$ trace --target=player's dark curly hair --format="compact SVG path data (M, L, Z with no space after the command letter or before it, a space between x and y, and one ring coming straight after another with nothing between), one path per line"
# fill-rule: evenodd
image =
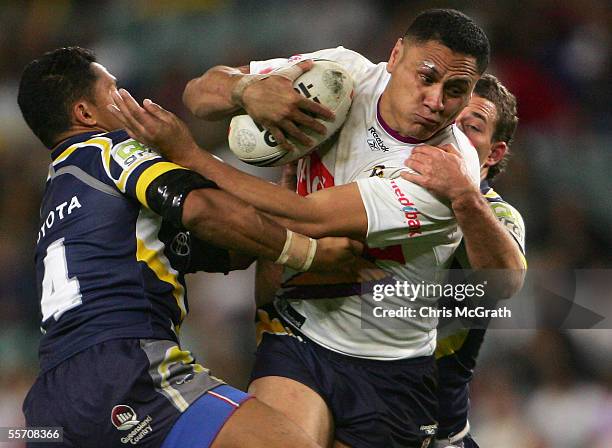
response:
M470 18L457 10L449 9L429 9L419 14L414 20L404 35L405 39L422 43L433 40L441 43L454 52L460 53L474 57L480 74L484 73L489 63L490 51L489 41L483 30Z
M478 81L474 89L475 94L489 101L495 105L496 111L496 120L494 132L492 138L492 143L498 141L504 141L509 148L513 138L518 124L517 107L516 97L494 76L489 74L484 74ZM492 179L504 170L511 152L508 150L502 160L496 165L490 167L487 175L487 179Z
M71 108L76 101L83 98L93 101L96 76L92 69L91 64L96 61L95 55L89 50L78 47L67 47L54 50L31 62L25 68L21 78L18 95L18 103L25 121L35 134L46 147L50 148L54 145L59 134L68 130L71 125Z

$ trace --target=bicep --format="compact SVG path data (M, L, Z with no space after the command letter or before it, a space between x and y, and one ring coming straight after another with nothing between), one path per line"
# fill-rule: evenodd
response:
M456 228L456 221L450 207L439 200L425 189L415 184L399 178L391 179L372 177L358 181L360 191L367 216L367 243L373 247L380 247L392 244L400 244L418 238L429 237L446 239Z

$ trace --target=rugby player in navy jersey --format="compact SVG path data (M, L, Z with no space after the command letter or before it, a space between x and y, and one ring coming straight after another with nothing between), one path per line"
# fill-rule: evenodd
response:
M505 167L509 148L518 123L516 99L495 76L485 74L476 84L470 103L459 115L456 122L475 147L482 162L480 192L476 191L461 172L461 164L451 148L424 147L417 151L407 160L406 165L417 171L420 175L405 173L401 176L427 188L434 193L452 201L457 219L465 234L464 239L456 253L453 268L460 268L494 270L505 269L504 276L509 281L505 287L515 289L522 283L527 265L525 258L525 229L523 219L518 211L504 200L491 188L490 183ZM439 328L436 352L438 371L438 386L439 414L436 448L478 448L469 433L468 413L469 409L469 385L486 330L480 324L474 327L447 332ZM496 257L496 247L500 243L490 238L480 238L469 230L475 218L468 210L491 208L492 213L484 213L476 217L496 232L509 234L515 243L502 249L515 254L514 258L522 261L511 264Z
M35 255L42 314L40 353L41 372L23 404L28 427L63 426L63 441L55 446L84 447L119 447L132 444L147 447L275 447L288 446L312 447L317 446L301 429L276 410L215 378L179 345L180 326L188 311L183 274L200 270L222 272L247 265L258 255L303 271L350 266L360 245L343 238L314 240L281 227L240 200L218 189L213 181L166 160L150 148L130 138L107 107L116 88L115 78L85 49L72 47L55 50L28 64L20 81L18 102L26 123L51 152L51 163L41 207L41 221Z

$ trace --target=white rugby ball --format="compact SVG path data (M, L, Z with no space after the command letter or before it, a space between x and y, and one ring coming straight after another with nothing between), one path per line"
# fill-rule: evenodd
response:
M315 60L312 69L304 73L296 79L293 85L295 90L302 95L327 107L335 112L335 119L331 121L316 119L326 127L327 131L324 136L309 129L299 126L305 134L309 136L314 143L310 146L306 146L294 140L289 139L297 149L296 151L287 151L279 146L270 132L262 126L255 123L249 115L236 116L231 120L228 139L231 151L242 161L257 166L277 166L286 164L298 159L307 154L329 138L341 127L345 120L352 102L353 94L353 80L350 74L338 63L327 60Z

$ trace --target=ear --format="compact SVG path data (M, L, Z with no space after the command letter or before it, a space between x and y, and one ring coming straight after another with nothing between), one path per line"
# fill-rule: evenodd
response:
M498 141L493 144L490 153L485 161L484 166L489 167L493 166L499 163L504 157L508 149L506 142Z
M387 70L390 74L401 58L403 51L404 47L402 38L399 38L393 48L390 55L389 60L387 64Z
M89 101L82 99L75 103L72 109L72 117L76 125L77 124L87 126L95 126L97 123L97 121L93 105Z

